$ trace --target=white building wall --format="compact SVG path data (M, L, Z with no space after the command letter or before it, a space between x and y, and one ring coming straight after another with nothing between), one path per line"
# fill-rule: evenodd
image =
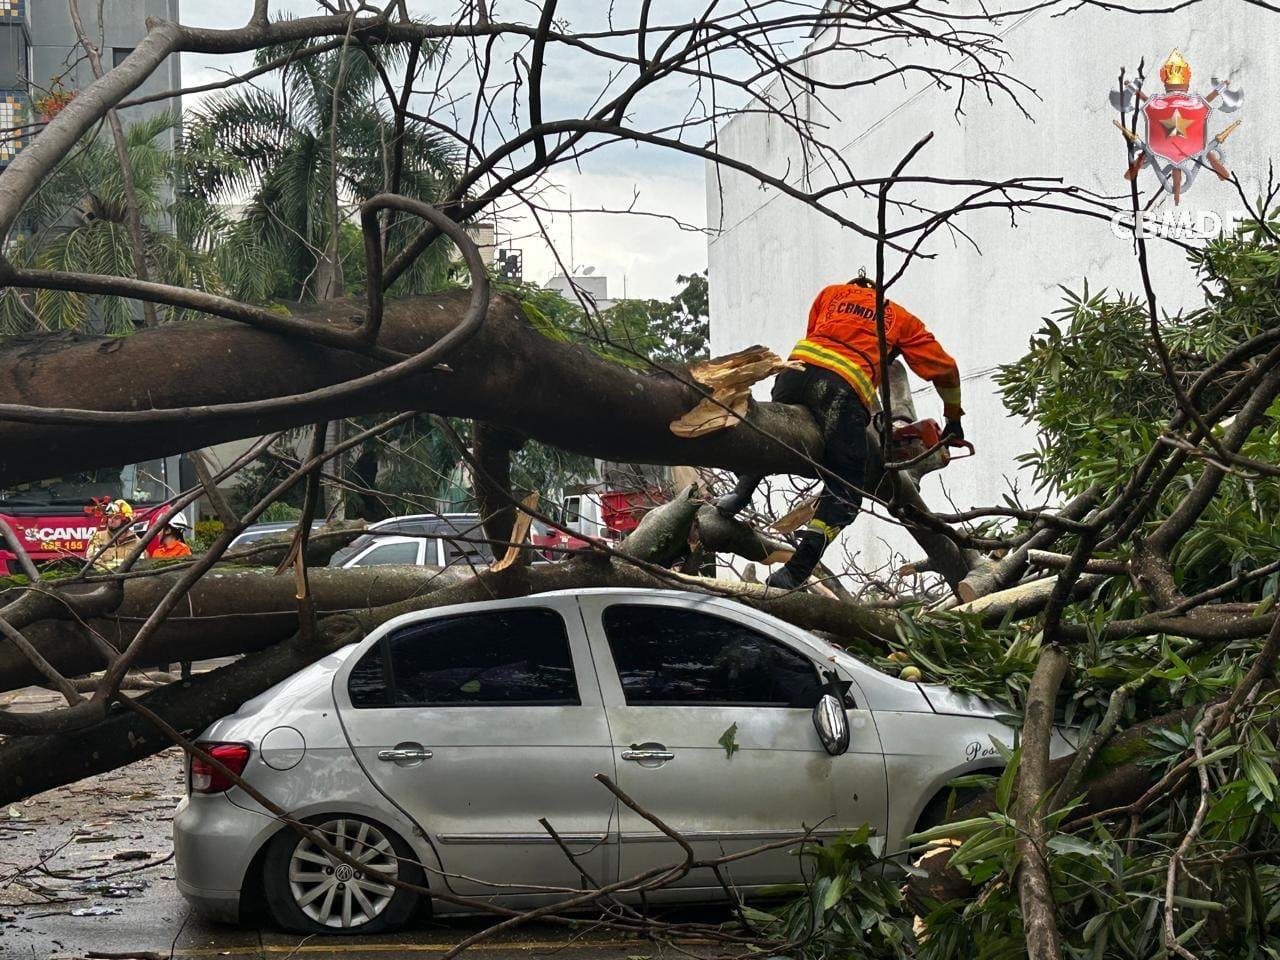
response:
M1225 120L1216 111L1208 126L1214 134L1234 118L1244 122L1227 143L1227 161L1253 199L1266 181L1268 158L1280 155L1280 133L1269 91L1280 84L1280 20L1237 2L1214 0L1175 13L1143 16L1086 8L1059 18L1044 10L1001 24L1011 73L1035 89L1020 96L1034 123L997 90L992 105L972 89L965 97L963 118L954 115L955 96L932 86L921 77L821 95L832 117L814 97L804 96L801 108L832 125L824 137L861 177L885 176L912 144L931 130L935 136L906 174L977 178L1060 177L1089 191L1127 198L1126 153L1106 98L1123 65L1131 76L1140 58L1146 58L1147 92L1162 91L1156 71L1177 46L1192 64L1192 91L1207 93L1211 76L1229 77L1247 93L1242 109ZM1018 473L1015 456L1034 448L1034 431L1005 413L990 377L995 366L1019 358L1042 318L1062 305L1061 285L1142 291L1131 244L1114 236L1108 222L1045 211L1020 212L1011 228L1008 211L973 211L955 221L978 245L940 233L926 246L936 259L916 262L889 295L921 317L958 361L964 380L965 427L980 455L925 479L924 496L937 509L997 503L1014 483L1030 496L1031 476ZM723 167L707 166L708 225L720 231L708 244L713 354L724 354L759 342L784 354L804 332L808 306L821 287L874 269L874 243L780 192ZM720 131L720 150L803 185L803 163L794 137L777 121L759 113L741 113ZM1162 310L1199 303L1196 286L1177 247L1151 243L1153 271ZM902 531L863 515L845 540L864 566L879 566L894 550L914 556L917 551ZM1233 188L1203 171L1182 202L1183 209L1229 211L1242 207ZM863 67L845 52L827 52L809 61L813 77L835 81L884 69L883 63ZM890 196L950 207L960 194L925 185L900 185ZM848 196L831 200L830 207L862 224L875 225L874 202ZM940 402L930 386L917 384L917 412L940 418ZM807 177L810 188L832 182L820 169ZM1154 174L1144 170L1139 183L1146 192L1155 186Z

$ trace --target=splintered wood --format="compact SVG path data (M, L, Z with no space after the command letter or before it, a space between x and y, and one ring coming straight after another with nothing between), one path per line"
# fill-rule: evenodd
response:
M504 556L490 564L490 571L495 573L503 571L514 565L518 560L522 545L528 535L533 518L529 511L536 510L539 500L539 493L535 490L521 501L522 509L517 512L507 551Z
M802 364L783 360L770 350L757 345L727 356L701 362L690 367L689 372L694 381L707 389L711 395L704 398L691 410L670 424L671 431L677 436L689 438L705 435L737 424L747 411L752 385L785 369L802 369Z

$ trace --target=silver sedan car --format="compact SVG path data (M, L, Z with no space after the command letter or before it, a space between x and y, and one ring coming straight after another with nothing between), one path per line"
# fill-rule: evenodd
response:
M993 741L1013 741L994 707L941 688L892 679L803 630L729 600L679 592L607 589L574 591L435 609L402 616L289 678L203 731L204 748L271 800L309 824L368 869L357 870L282 823L209 764L195 762L174 822L177 886L206 916L236 922L243 903L264 901L279 924L294 930L373 933L406 923L417 905L413 894L383 882L386 873L445 892L523 908L565 896L547 888L579 888L584 872L602 885L684 859L676 844L593 779L603 772L635 801L681 833L707 859L796 835L808 825L821 838L870 824L874 843L889 854L903 850L905 837L934 816L952 778L1002 765ZM799 879L800 859L783 847L735 861L726 870L739 892ZM724 895L711 870L695 870L648 899L705 900ZM576 856L576 867L539 821L546 819ZM466 909L435 900L438 914Z

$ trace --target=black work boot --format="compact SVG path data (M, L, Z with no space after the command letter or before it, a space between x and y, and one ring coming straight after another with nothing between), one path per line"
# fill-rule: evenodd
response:
M782 569L771 574L766 581L767 586L789 590L797 589L807 581L821 558L827 544L827 538L820 531L804 530L797 534L799 543L794 553Z
M734 489L731 493L717 499L714 503L716 510L726 519L734 517L749 505L762 478L757 475L741 475L738 479Z

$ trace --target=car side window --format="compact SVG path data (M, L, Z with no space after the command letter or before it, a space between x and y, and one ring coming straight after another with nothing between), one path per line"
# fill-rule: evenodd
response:
M549 609L529 608L460 615L421 622L400 629L366 652L350 673L348 688L354 706L578 705L580 700L565 623L560 615Z
M418 542L414 541L378 545L355 561L354 566L406 564L412 565L417 563L419 546Z
M603 614L604 629L628 705L740 705L782 707L810 704L820 681L814 662L773 638L737 622L708 613L658 605L618 604L607 607Z
M478 530L458 535L446 534L441 540L444 551L444 565L448 566L463 563L485 566L494 560L489 543L476 540L484 534ZM454 535L464 539L451 539Z

